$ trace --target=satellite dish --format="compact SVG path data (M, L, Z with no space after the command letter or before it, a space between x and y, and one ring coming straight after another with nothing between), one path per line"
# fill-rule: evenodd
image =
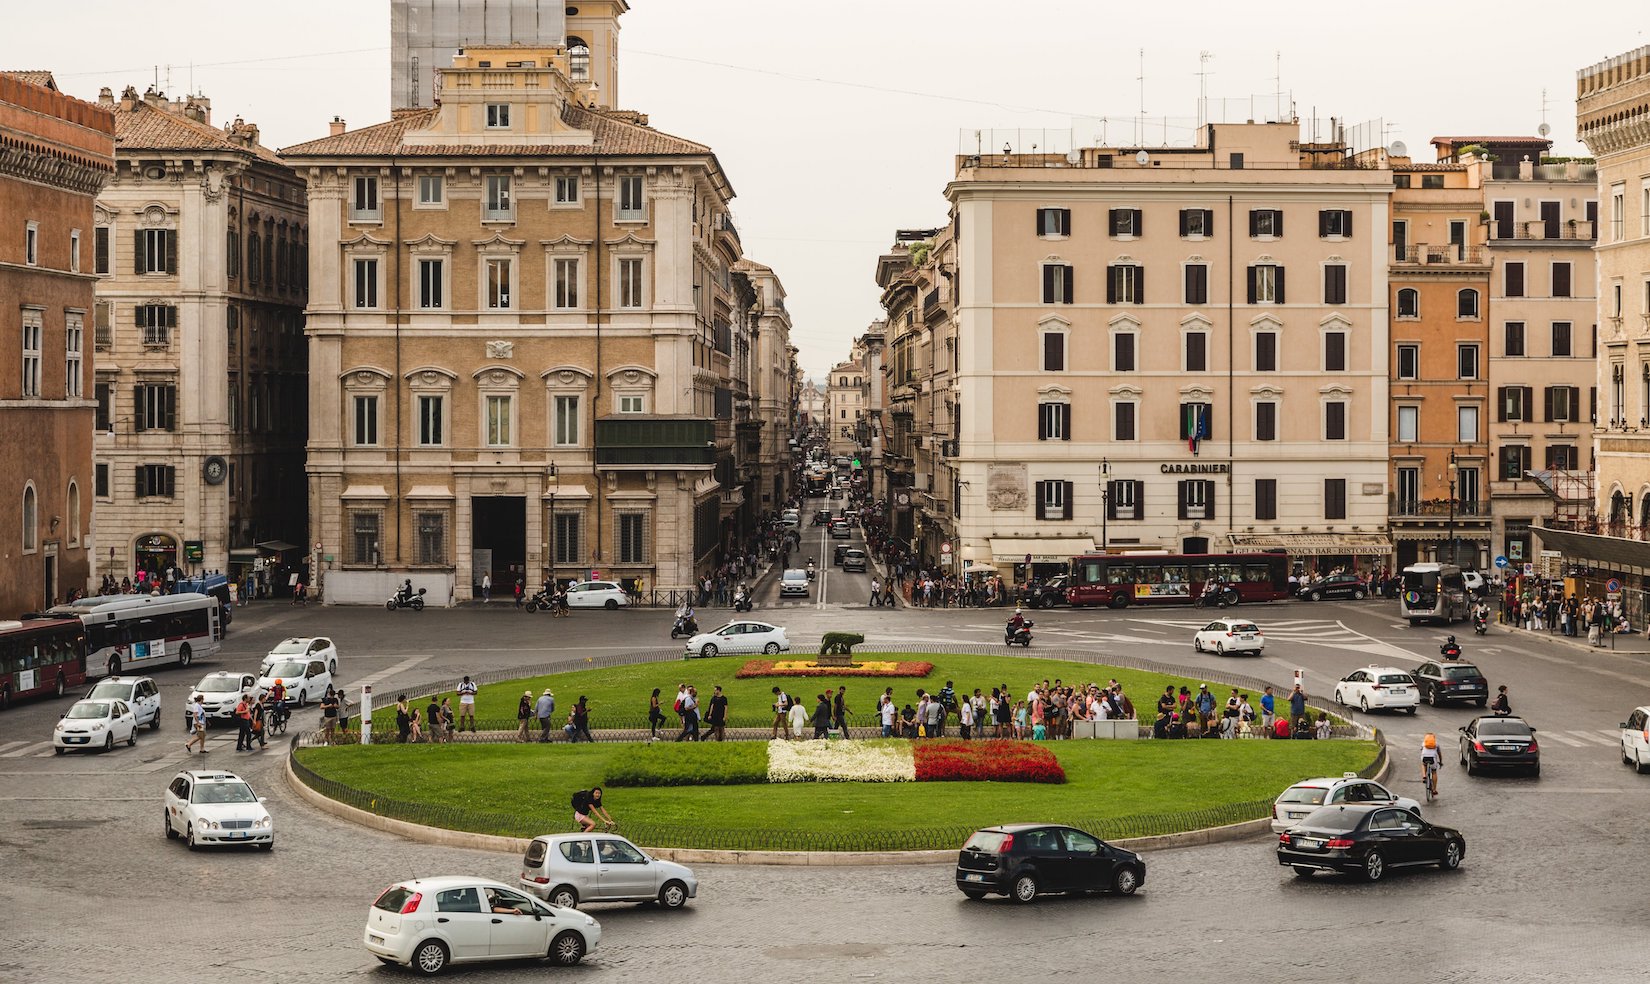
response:
M1538 126L1538 134L1544 138L1551 132L1551 127L1546 123L1544 122Z
M1073 149L1066 154L1066 159L1069 164L1076 165L1081 163L1082 159L1082 155L1080 151Z
M1144 166L1148 164L1150 158L1147 152L1142 149L1136 154L1135 159L1140 166Z
M1400 140L1392 143L1388 149L1389 155L1395 157L1402 157L1407 156L1407 145Z

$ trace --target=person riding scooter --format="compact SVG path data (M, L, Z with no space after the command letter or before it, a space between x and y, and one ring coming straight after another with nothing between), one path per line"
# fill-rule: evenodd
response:
M671 631L671 638L673 639L680 635L692 636L698 634L699 628L696 621L693 606L685 602L677 609L676 618Z
M1461 657L1462 651L1454 636L1450 634L1445 643L1440 646L1440 653L1443 658L1447 660L1455 660Z
M1028 632L1032 623L1024 617L1023 611L1017 606L1015 611L1005 626L1005 643L1012 644L1017 641L1021 633Z
M1473 609L1472 622L1475 633L1479 635L1487 634L1488 616L1488 607L1483 602L1479 602Z
M810 582L814 580L816 572L815 562L813 558L809 558L806 569L807 577Z
M412 599L413 594L413 590L409 577L398 589L396 596L396 600L398 604L404 604Z

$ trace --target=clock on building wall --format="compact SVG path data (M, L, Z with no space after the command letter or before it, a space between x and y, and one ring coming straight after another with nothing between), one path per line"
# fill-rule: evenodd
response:
M214 486L220 485L225 481L227 474L227 465L225 459L220 456L210 456L203 464L203 477L207 484Z
M908 492L900 491L896 496L896 504L902 507L906 507L910 505L911 498Z

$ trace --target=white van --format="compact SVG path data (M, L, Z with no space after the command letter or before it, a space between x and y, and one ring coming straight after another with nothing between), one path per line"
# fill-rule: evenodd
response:
M1650 706L1641 706L1634 709L1625 721L1620 724L1621 754L1624 763L1634 766L1640 774L1650 772Z

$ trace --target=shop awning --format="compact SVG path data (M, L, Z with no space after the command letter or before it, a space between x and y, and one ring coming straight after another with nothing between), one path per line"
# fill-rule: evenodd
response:
M229 552L231 562L246 563L250 563L256 560L258 556L258 551L254 548L232 548Z
M1567 562L1579 562L1621 573L1650 573L1650 542L1625 538L1558 530L1531 526L1531 532L1540 538L1545 548L1559 550Z
M294 550L301 549L296 545L278 540L257 542L256 547L263 550L275 553L282 553Z
M1228 535L1232 550L1240 552L1258 552L1281 549L1291 556L1385 556L1391 552L1391 540L1386 533L1308 533L1232 533Z
M1052 537L1048 538L991 538L990 542L994 563L1004 567L1024 563L1027 555L1031 556L1033 563L1068 563L1073 556L1095 552L1096 548L1092 537Z

